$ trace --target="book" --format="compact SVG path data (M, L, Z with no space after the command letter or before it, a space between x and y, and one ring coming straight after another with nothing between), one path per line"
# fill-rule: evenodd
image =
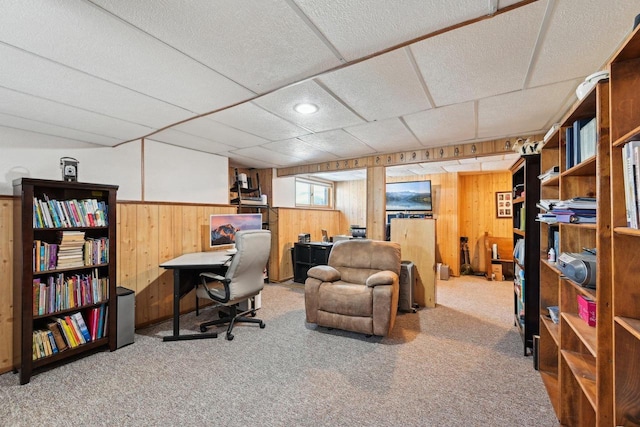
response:
M83 337L86 343L91 341L91 336L88 329L83 317L81 313L80 312L76 312L70 317L74 320L75 320Z
M57 347L58 351L63 351L67 349L67 344L63 336L61 331L60 326L57 322L51 322L46 325L51 332Z
M581 161L588 159L596 155L597 138L596 127L596 118L595 117L581 121L580 134L580 145Z
M79 345L75 338L75 337L69 326L63 318L55 318L55 319L58 323L60 326L67 343L70 348L73 348L78 346Z
M48 330L43 332L47 335L47 337L53 354L55 354L59 352L57 345L57 343L55 341L52 331Z
M64 319L73 335L74 340L79 344L83 344L85 343L84 338L77 324L71 316L65 316Z
M574 148L573 133L573 129L571 126L566 128L565 133L565 146L566 154L565 152L566 166L565 170L567 170L574 166Z

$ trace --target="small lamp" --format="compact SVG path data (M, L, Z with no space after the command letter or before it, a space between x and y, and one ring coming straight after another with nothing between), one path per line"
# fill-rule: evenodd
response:
M78 160L74 158L66 157L60 158L60 166L62 170L62 180L67 181L73 182L77 181L78 167Z

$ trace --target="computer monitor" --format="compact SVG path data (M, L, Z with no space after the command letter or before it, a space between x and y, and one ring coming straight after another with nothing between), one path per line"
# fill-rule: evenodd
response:
M222 245L230 245L235 244L235 233L241 230L262 229L262 214L222 214L210 216L210 247Z

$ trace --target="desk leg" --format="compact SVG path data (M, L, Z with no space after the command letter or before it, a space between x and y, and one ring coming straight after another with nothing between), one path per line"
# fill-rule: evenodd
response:
M163 337L163 341L166 342L197 339L216 338L218 334L214 332L210 333L193 334L183 335L179 335L180 309L180 269L176 268L174 271L174 292L173 296L174 300L173 309L173 335Z

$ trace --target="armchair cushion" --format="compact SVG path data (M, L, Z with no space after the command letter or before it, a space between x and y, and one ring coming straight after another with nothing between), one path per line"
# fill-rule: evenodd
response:
M308 270L307 276L318 279L324 282L334 282L340 280L341 276L339 271L332 267L327 265L318 265L320 266L315 266Z
M381 271L373 274L366 279L366 284L368 287L372 287L380 285L393 285L394 281L398 281L399 279L397 274L388 270L384 270L386 271Z

